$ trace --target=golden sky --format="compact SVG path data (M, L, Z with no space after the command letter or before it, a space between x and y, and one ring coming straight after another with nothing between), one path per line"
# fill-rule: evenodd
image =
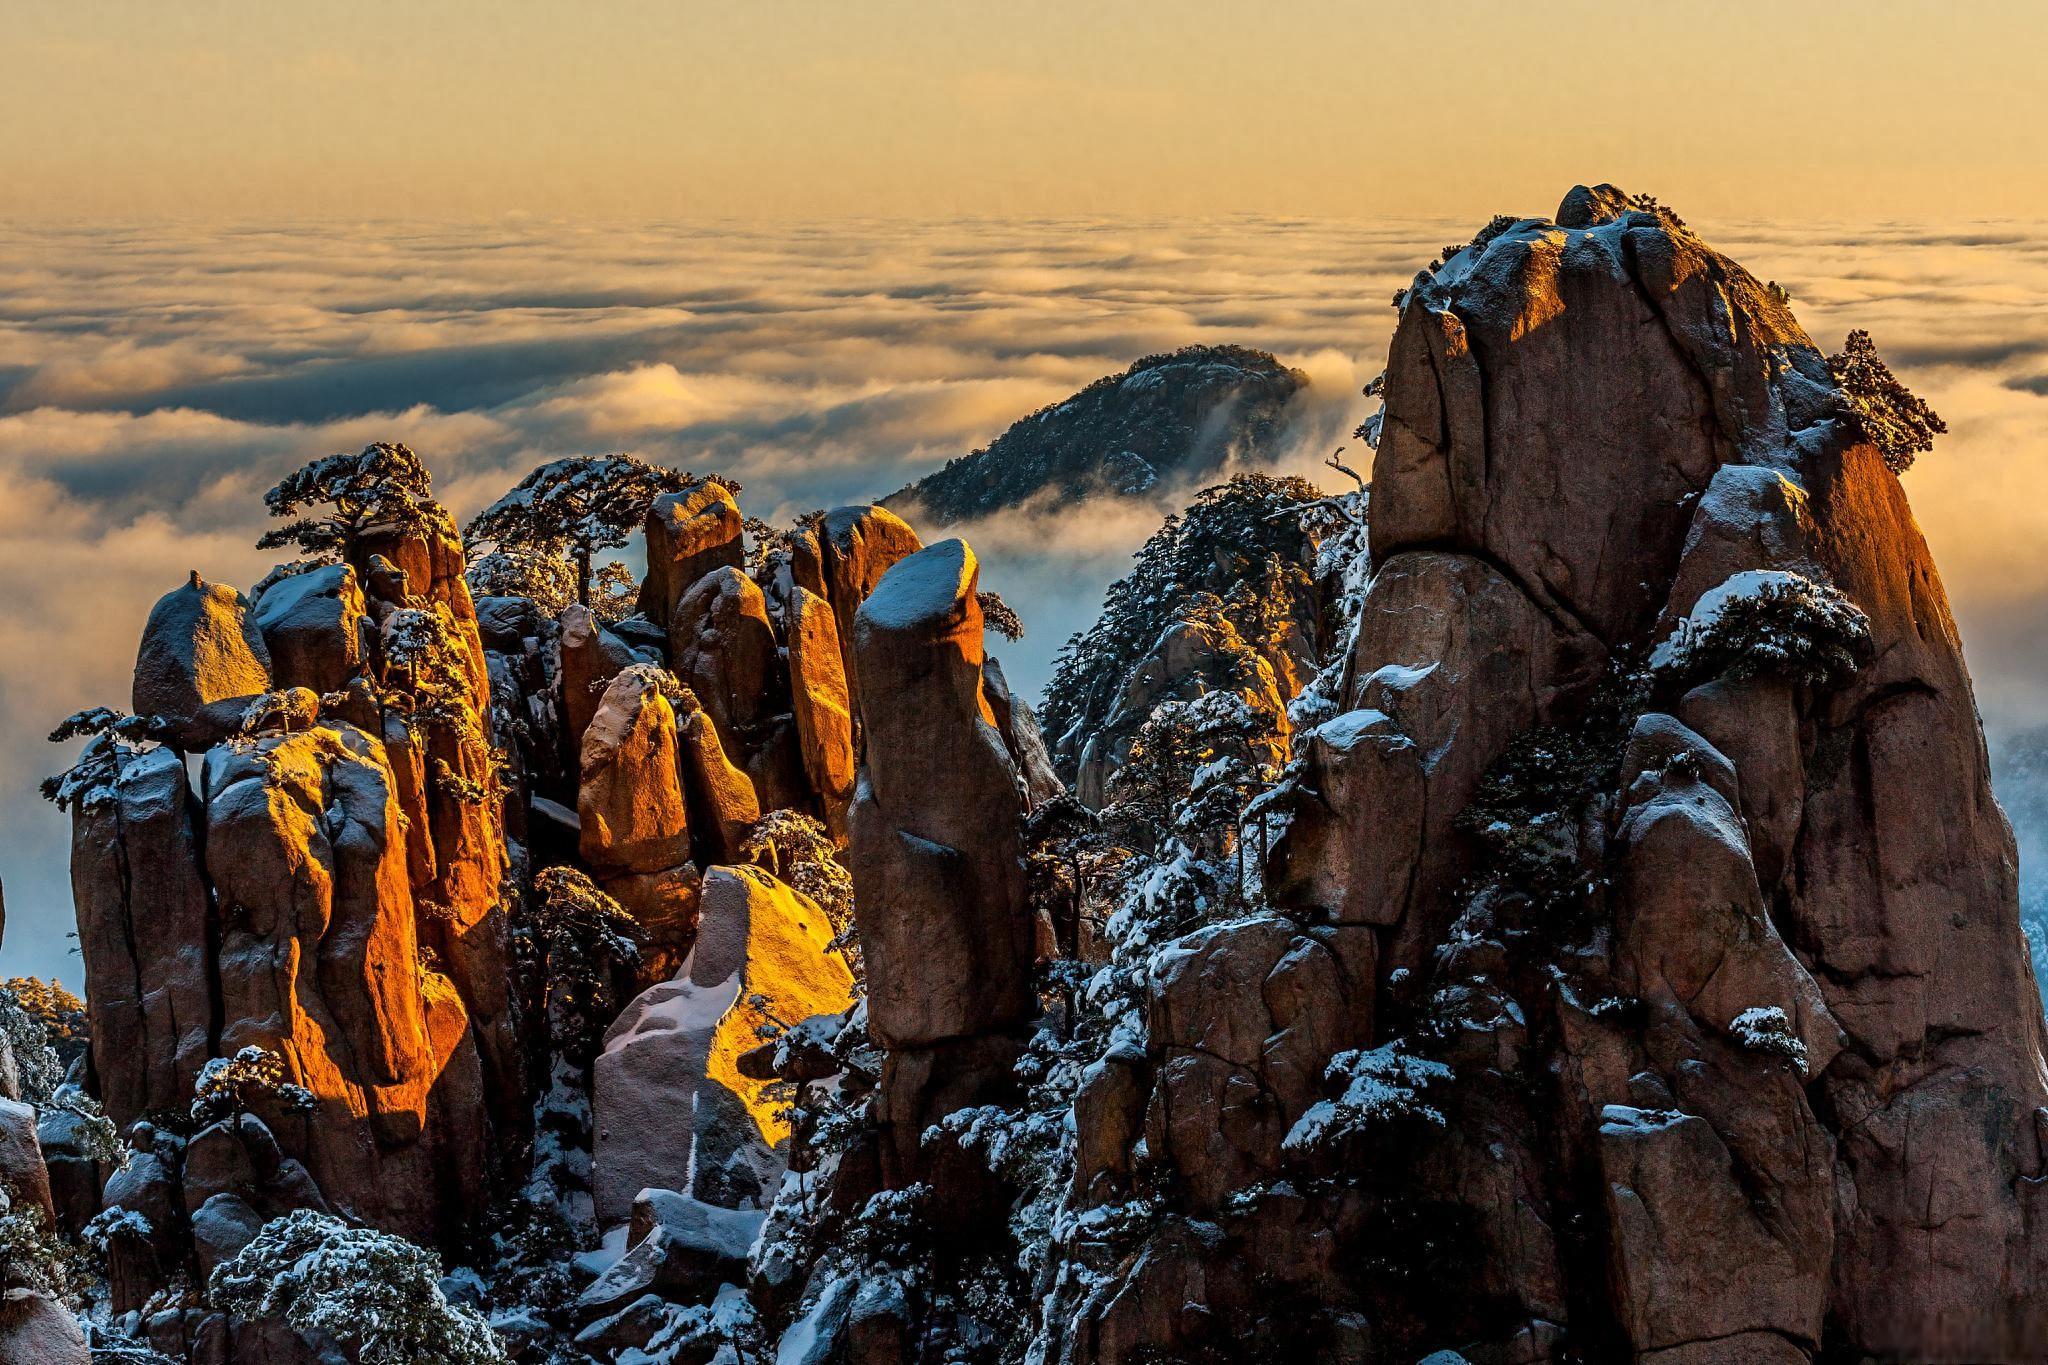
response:
M2048 214L2048 5L2038 0L1883 0L1379 3L1099 0L844 0L840 2L571 0L0 0L0 218L548 215L554 217L1159 213L1450 214L1543 210L1574 180L1608 178L1701 215L1975 217Z

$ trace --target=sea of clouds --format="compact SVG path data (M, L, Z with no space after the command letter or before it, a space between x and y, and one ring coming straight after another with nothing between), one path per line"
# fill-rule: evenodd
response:
M1382 366L1395 288L1472 224L1241 218L1169 222L1046 220L588 227L526 221L460 226L0 228L0 870L9 914L1 972L80 976L70 942L67 821L35 795L38 780L70 759L43 737L64 714L91 703L125 705L137 636L148 606L190 571L248 586L278 557L255 549L265 488L304 459L387 439L408 442L428 460L444 502L466 519L537 463L566 453L618 451L742 480L747 510L775 522L813 508L878 497L996 436L1014 419L1146 354L1198 341L1260 346L1309 372L1284 463L1334 480L1319 464L1365 411L1359 387ZM1708 238L1791 290L1802 319L1825 346L1858 325L1949 421L1952 434L1906 480L1957 607L1994 742L2048 720L2048 231L2035 224L1697 225ZM961 529L983 556L984 579L1023 611L1030 634L1004 652L1013 680L1037 690L1066 634L1091 620L1103 590L1160 518L1154 503L1025 510Z

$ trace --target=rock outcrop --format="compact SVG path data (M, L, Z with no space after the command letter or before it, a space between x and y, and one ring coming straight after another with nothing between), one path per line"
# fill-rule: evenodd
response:
M218 974L223 1024L218 1046L222 1056L256 1045L281 1054L291 1080L310 1091L318 1107L310 1117L285 1122L318 1186L335 1205L375 1224L428 1241L451 1237L481 1194L485 1132L483 1083L468 1015L450 978L421 966L417 908L412 895L393 775L378 741L352 728L326 728L263 739L247 751L218 750L209 755L204 777L206 812L205 869L221 910Z
M826 824L843 839L856 771L853 743L852 704L838 630L829 602L802 586L793 586L788 610L787 655L794 713L804 771L821 804Z
M922 542L908 524L890 510L877 505L848 506L829 512L815 528L817 584L807 583L806 574L797 573L797 585L811 588L830 602L834 615L848 687L858 689L854 623L858 609L896 562L922 549Z
M1022 782L995 722L983 685L983 633L976 560L966 544L950 539L901 559L859 610L853 632L858 696L867 745L851 816L851 861L862 950L869 972L868 1029L887 1054L876 1113L894 1180L916 1179L923 1131L930 1120L1005 1092L1015 1083L1008 1070L1037 1006L1032 976L1034 933L1021 864Z
M219 986L211 958L218 933L214 903L199 862L204 825L180 757L171 749L156 749L124 762L111 782L85 795L73 809L72 883L85 975L85 996L100 1097L109 1115L122 1127L147 1113L174 1110L188 1103L200 1068L215 1054Z
M367 605L353 568L345 564L331 564L284 577L271 584L257 599L253 617L269 652L272 676L278 688L304 687L320 695L339 691L352 679L367 671L371 647L367 634Z
M187 584L160 598L149 615L138 653L132 696L135 714L160 717L173 741L186 750L201 750L236 730L243 706L271 688L270 657L247 598L229 585L206 583L195 570Z
M1573 191L1555 220L1500 221L1406 290L1391 351L1371 505L1372 578L1341 670L1340 713L1303 733L1266 884L1286 913L1198 930L1155 960L1144 1055L1103 1067L1076 1104L1077 1210L1162 1191L1174 1210L1125 1255L1066 1271L1062 1361L1230 1357L1233 1342L1283 1329L1319 1358L1393 1362L1448 1348L1471 1360L2029 1360L2048 1339L2048 1280L2039 1250L2045 1031L2017 919L2011 835L1991 798L1969 681L1940 582L1900 489L1782 300L1671 217L1604 187Z
M607 1227L625 1221L642 1189L672 1190L719 1209L764 1208L780 1179L789 1129L765 1083L741 1074L737 1058L760 1044L760 1028L772 1020L795 1026L814 1016L841 1014L852 1005L853 977L831 945L833 932L822 911L810 900L756 867L711 867L704 875L701 917L691 954L674 980L639 994L616 1020L594 1065L596 1217Z
M91 1355L77 1320L62 1305L44 1295L24 1289L12 1289L0 1295L0 1360L37 1365L89 1365Z
M704 577L718 568L739 569L744 562L743 518L729 488L709 480L685 492L664 494L654 499L646 523L647 571L639 598L642 611L657 625L668 625L682 596Z

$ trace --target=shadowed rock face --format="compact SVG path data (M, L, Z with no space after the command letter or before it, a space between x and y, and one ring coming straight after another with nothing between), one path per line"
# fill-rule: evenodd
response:
M366 669L368 652L364 627L367 606L353 568L334 563L281 579L266 589L255 606L254 617L269 651L277 687L306 687L318 695L338 691Z
M218 928L198 857L203 828L179 755L162 748L128 761L112 785L74 808L72 880L86 980L86 999L102 1102L115 1123L124 1126L148 1112L177 1109L189 1101L194 1081L213 1051L218 988L211 960Z
M1143 1107L1147 1158L1172 1162L1201 1235L1171 1220L1077 1300L1063 1360L1114 1361L1215 1349L1266 1321L1275 1295L1314 1305L1331 1359L1406 1360L1452 1345L1474 1360L2032 1360L2048 1337L2048 1254L2039 1250L2048 1094L2042 1018L2018 923L2012 838L1994 802L1955 624L1899 483L1841 409L1823 360L1779 299L1672 219L1605 187L1573 191L1555 221L1504 223L1407 290L1391 350L1372 506L1373 578L1345 672L1348 711L1299 738L1303 769L1267 875L1295 922L1256 920L1202 931L1161 959L1145 1063L1076 1106L1080 1196L1123 1189ZM1839 592L1868 622L1858 670L1826 684L1777 672L1640 664L1709 591L1754 571L1791 573ZM1282 1137L1324 1090L1305 1082L1334 1051L1393 1043L1451 1068L1427 1093L1442 1123L1389 1122L1340 1151ZM1444 1259L1426 1283L1379 1271L1405 1236L1424 1225Z
M984 693L982 612L975 596L979 569L970 548L951 539L899 560L859 610L853 637L866 750L852 812L851 865L862 948L869 975L869 1032L887 1051L879 1103L885 1144L908 1176L926 1123L1006 1084L1018 1034L1038 1010L1031 977L1035 945L1019 850L1025 792Z

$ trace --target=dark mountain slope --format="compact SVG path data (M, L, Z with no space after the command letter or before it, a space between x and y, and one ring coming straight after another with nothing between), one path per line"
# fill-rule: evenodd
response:
M1242 347L1198 345L1140 359L1122 373L1096 380L1071 398L1021 419L989 446L956 460L883 501L895 511L914 510L921 524L951 524L1019 505L1047 488L1073 499L1100 492L1136 495L1203 482L1232 462L1255 466L1269 461L1277 448L1287 404L1308 382L1306 374L1286 367L1270 354Z

